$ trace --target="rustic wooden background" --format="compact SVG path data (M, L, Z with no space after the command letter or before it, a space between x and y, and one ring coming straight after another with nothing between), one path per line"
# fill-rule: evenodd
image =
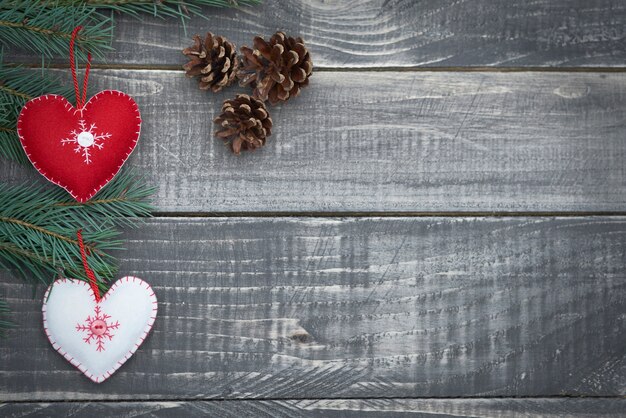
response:
M386 414L429 416L625 416L626 408L626 2L606 0L327 1L265 0L261 7L237 10L207 9L208 20L193 18L185 31L178 20L118 18L114 52L92 72L92 85L122 89L137 98L145 122L140 144L129 162L158 186L156 214L146 225L126 233L128 251L120 254L123 272L145 278L157 291L160 313L150 337L122 370L100 386L89 382L51 348L40 327L42 292L2 274L0 290L13 307L19 328L0 347L0 416L287 416L377 417ZM217 95L202 92L179 70L190 35L212 30L242 46L256 34L271 35L277 28L305 37L316 65L311 84L298 99L271 109L276 128L265 149L235 158L213 135L212 122L223 100L243 90L237 87ZM38 177L18 165L2 163L0 179L16 183ZM14 62L32 62L33 57L12 55Z

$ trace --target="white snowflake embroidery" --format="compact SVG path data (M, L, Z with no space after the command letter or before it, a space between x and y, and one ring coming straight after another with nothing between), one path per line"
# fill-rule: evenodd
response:
M104 145L103 141L111 137L111 133L98 133L96 125L92 123L87 129L87 124L82 118L79 122L80 129L71 131L69 138L65 138L61 140L62 145L69 144L75 144L76 146L74 150L77 153L82 153L86 164L91 164L91 155L90 150L94 147L102 149Z

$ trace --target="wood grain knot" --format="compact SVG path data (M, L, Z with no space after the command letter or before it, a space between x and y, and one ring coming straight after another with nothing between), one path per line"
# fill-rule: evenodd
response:
M304 330L296 330L290 337L291 340L302 343L307 343L312 341L313 339L311 335L307 332Z

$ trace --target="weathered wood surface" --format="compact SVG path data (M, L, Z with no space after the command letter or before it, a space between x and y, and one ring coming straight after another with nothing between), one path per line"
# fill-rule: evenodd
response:
M626 73L604 72L604 67L626 67L626 3L612 0L511 2L503 0L382 1L264 0L264 6L239 10L208 10L209 20L191 19L186 35L178 20L117 18L115 49L106 62L119 70L94 70L91 86L124 90L137 98L144 118L142 141L129 162L160 188L155 199L160 211L184 216L154 219L128 235L127 251L121 254L123 273L139 274L155 286L161 309L151 337L125 366L104 385L91 384L51 349L41 330L41 292L1 274L0 296L7 296L20 328L0 344L0 401L28 401L0 405L0 416L234 416L306 416L375 417L385 414L424 416L625 416L626 385L626 217L409 218L184 218L187 213L374 212L626 212ZM306 38L318 70L301 98L271 110L277 129L264 150L236 158L212 136L212 122L223 99L245 90L234 88L218 96L200 92L180 71L157 71L178 68L185 60L180 52L192 34L214 31L242 45L258 34L269 35L279 28ZM599 72L464 72L468 67L597 67ZM14 183L36 178L32 171L2 163L0 179ZM4 60L40 63L32 56L7 53ZM600 399L543 398L561 395L611 396ZM415 67L443 67L460 71L424 72ZM454 396L486 399L409 399ZM539 399L492 398L502 396L533 396Z
M135 96L144 119L140 144L128 163L143 172L158 188L156 203L160 210L177 212L292 211L623 211L626 207L626 74L550 73L459 73L323 72L314 74L312 84L297 100L271 109L276 129L264 149L237 157L231 154L221 141L214 138L212 118L218 114L222 101L239 90L216 95L197 90L196 83L176 71L108 70L92 72L93 88L117 88ZM0 167L0 178L23 181L26 170L11 163Z
M127 234L127 251L122 254L123 273L139 275L151 283L159 299L159 314L151 335L134 357L107 382L95 386L52 350L41 328L41 288L34 297L30 286L3 276L0 290L15 311L14 318L19 327L0 347L0 400L165 400L225 398L350 398L469 396L539 396L572 395L619 396L626 395L626 218L620 217L516 218L218 218L208 219L156 218Z
M45 417L55 416L72 417L113 416L122 417L154 417L171 418L204 416L226 418L240 418L245 416L282 418L315 417L348 418L399 417L419 417L456 418L465 416L483 418L519 418L540 417L551 418L574 417L580 418L623 417L626 413L626 400L610 398L556 399L552 398L534 399L493 398L495 399L322 399L288 400L196 401L93 403L24 403L0 405L0 413L4 418Z
M263 0L264 5L237 10L206 9L207 19L196 17L187 23L187 35L179 20L169 19L119 17L113 45L116 51L108 55L107 62L111 64L156 65L176 65L185 62L180 50L189 45L191 34L209 31L226 36L238 45L250 45L253 37L259 35L269 36L279 29L305 38L317 67L325 67L466 66L539 66L543 67L610 66L624 67L626 62L626 2L611 0L536 1L484 0L459 1L455 0L420 1L410 0ZM10 59L40 63L31 53Z

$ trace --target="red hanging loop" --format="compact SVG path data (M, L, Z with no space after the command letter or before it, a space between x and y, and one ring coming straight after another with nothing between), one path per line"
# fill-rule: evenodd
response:
M88 52L84 79L83 82L83 90L81 95L77 78L76 69L77 68L74 51L75 42L78 32L84 27L78 26L74 28L71 36L69 48L70 62L70 67L72 75L75 92L76 102L76 106L79 110L84 106L86 99L88 80L92 57L90 52Z
M100 301L101 297L94 272L90 269L88 265L87 258L88 249L85 248L82 236L82 229L77 231L77 237L83 264L86 273L89 279L90 285L94 294L96 301Z

